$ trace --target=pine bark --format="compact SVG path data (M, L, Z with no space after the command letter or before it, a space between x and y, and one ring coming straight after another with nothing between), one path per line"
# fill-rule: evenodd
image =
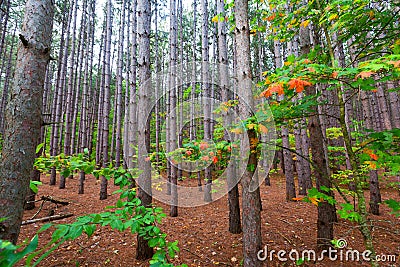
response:
M231 157L231 161L227 168L226 173L228 188L229 223L229 233L238 234L242 232L240 216L239 194L237 177L233 160ZM229 99L230 92L229 87L228 53L227 50L227 42L226 38L227 34L227 26L225 20L218 23L218 31L219 71L221 93L222 101L226 103ZM217 0L217 13L220 16L225 17L224 0ZM224 117L225 126L229 128L233 120L228 112ZM225 140L231 143L232 140Z
M319 116L310 116L308 119L308 128L310 136L310 145L312 154L312 158L316 169L314 173L316 180L316 186L318 190L323 186L329 188L333 187L329 178L328 159L327 159L324 147L324 138L321 124ZM333 224L336 220L336 216L335 207L326 202L321 202L318 206L317 233L317 245L320 250L326 249L331 246L330 242L333 238ZM303 55L309 54L311 48L310 33L308 28L301 27L299 36L300 52ZM315 95L316 91L315 86L308 86L306 89L306 95Z
M0 168L0 214L7 219L0 223L0 239L7 240L16 243L19 235L22 219L24 202L28 191L30 175L36 155L35 151L40 135L40 130L42 123L42 101L46 67L50 58L54 9L54 2L50 0L28 0L26 4L24 20L20 37L14 81L5 115L5 128L4 143Z
M112 25L112 0L107 0L107 9L106 32L105 45L104 80L104 95L103 102L102 125L102 167L104 168L108 167L109 160L108 153L109 123L110 101L111 70L110 62L111 54L111 47ZM101 200L107 199L107 191L108 181L106 177L102 176L101 178L100 199Z
M137 13L138 49L138 76L139 80L138 97L138 106L140 106L138 113L138 168L142 171L138 178L138 184L139 186L137 192L143 206L150 207L152 202L151 173L151 164L146 159L150 150L150 126L148 118L150 111L149 105L151 96L152 94L151 89L150 54L151 5L150 0L149 0L138 0L137 5ZM136 255L136 259L141 260L145 260L151 258L153 254L153 249L149 247L147 240L143 237L138 235Z
M242 193L242 200L243 246L243 267L261 266L261 262L257 259L257 253L261 248L261 236L260 195L259 190L252 190L255 168L258 162L257 154L255 149L256 143L252 141L246 169L241 177ZM235 28L236 42L237 62L241 62L237 66L237 76L238 88L240 88L243 99L250 108L254 108L254 104L252 88L252 79L250 55L250 45L248 7L248 1L244 0L237 0L235 3L235 14L236 26ZM247 130L247 136L249 140L253 140L258 137L254 129ZM247 109L243 114L247 117L253 116Z

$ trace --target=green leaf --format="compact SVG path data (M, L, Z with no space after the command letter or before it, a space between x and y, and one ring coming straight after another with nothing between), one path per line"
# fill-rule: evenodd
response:
M44 143L40 143L36 148L36 149L35 153L38 154L43 147L44 145Z
M95 231L96 229L96 225L92 224L90 225L84 225L83 227L83 231L89 236L87 237L91 237Z
M395 215L396 217L400 217L400 202L393 199L390 199L383 202L388 205L392 210L391 214Z

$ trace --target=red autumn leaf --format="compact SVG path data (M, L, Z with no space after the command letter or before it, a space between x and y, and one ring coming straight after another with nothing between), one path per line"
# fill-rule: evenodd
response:
M200 146L200 150L206 150L204 149L208 148L208 144L204 142L200 143L200 144L199 148Z
M189 157L192 153L192 151L191 150L187 150L186 153Z
M212 159L212 160L215 165L218 161L217 155L216 157L215 155Z
M267 21L271 21L275 19L276 15L275 13L266 18Z
M289 88L290 89L295 89L297 93L299 93L303 91L305 86L308 86L313 85L310 82L294 78L296 79L293 79L288 82Z
M370 156L370 158L376 161L377 159L378 161L378 156L376 154L372 153L368 155Z

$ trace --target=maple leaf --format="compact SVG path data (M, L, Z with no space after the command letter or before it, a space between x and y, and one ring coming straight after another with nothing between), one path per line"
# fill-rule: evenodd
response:
M247 127L249 130L254 129L255 125L256 124L247 124Z
M370 169L375 170L376 170L377 167L375 162L371 161L367 161L364 163L367 163Z
M302 27L306 28L310 22L310 20L304 20L306 21L302 21L300 25Z
M217 23L218 23L219 19L217 14L216 17L215 15L212 19L212 22Z
M305 86L308 86L313 85L310 82L295 78L296 79L293 79L288 82L289 88L290 89L295 89L297 93L299 93L303 91Z
M200 143L200 144L199 148L200 146L200 150L206 150L204 149L208 148L208 144L204 142Z
M400 60L396 61L390 61L387 63L394 65L395 68L396 66L396 68L400 67Z
M338 72L334 71L332 74L333 79L334 78L337 78L338 76Z
M258 145L259 139L257 138L251 138L250 141L250 146L252 147L256 147Z
M284 89L282 83L274 83L270 85L267 90L271 93L272 96L272 93L277 93L279 95L283 95L284 93Z
M371 71L362 71L355 76L356 80L358 78L365 79L363 78L368 78L373 74L375 73Z
M378 156L376 154L372 153L368 155L370 156L370 158L376 161L377 159L378 161Z
M215 165L218 161L218 157L216 156L215 155L212 159L212 160Z
M266 134L267 134L269 130L268 129L267 127L262 124L259 124L258 127L260 132Z
M230 131L236 134L242 134L243 132L244 131L240 128L237 128L233 129Z
M267 21L271 21L275 19L276 15L274 12L273 14L267 17L266 19Z
M320 201L319 199L312 197L309 198L309 199L314 205L318 206L318 205Z

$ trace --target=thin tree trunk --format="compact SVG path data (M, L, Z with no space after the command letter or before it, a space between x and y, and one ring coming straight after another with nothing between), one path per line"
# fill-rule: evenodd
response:
M103 111L102 118L103 116L102 125L102 150L103 158L102 167L104 168L108 167L109 160L108 155L108 149L109 127L110 98L111 72L110 62L111 54L111 47L112 25L112 0L107 0L107 18L106 27L105 50L105 60L104 67L105 65L104 82L104 86ZM108 181L106 177L102 176L101 178L100 199L101 200L107 199L107 191Z
M242 232L241 226L239 198L238 181L233 159L233 155L231 155L231 161L227 168L226 173L228 188L229 223L229 233L238 234ZM227 33L226 24L225 20L218 23L218 34L219 66L221 94L223 102L227 102L231 93L229 89L228 55L226 39ZM220 16L225 17L224 0L217 0L217 12ZM226 127L231 127L232 119L228 112L224 118ZM231 142L234 140L225 140Z

